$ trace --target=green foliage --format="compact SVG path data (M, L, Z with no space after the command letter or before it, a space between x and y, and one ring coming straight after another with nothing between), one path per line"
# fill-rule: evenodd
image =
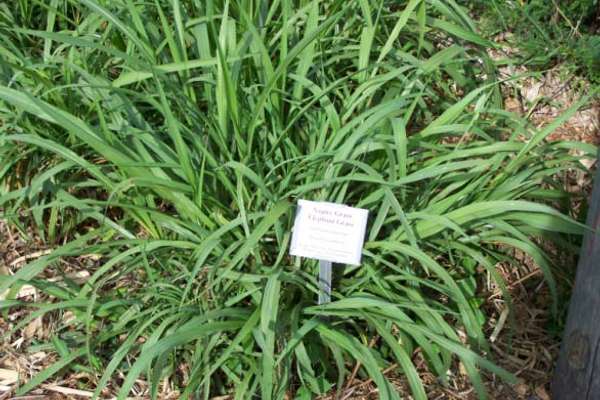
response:
M481 398L485 396L481 375L483 369L509 380L511 376L483 356L487 349L478 285L484 273L505 289L495 267L514 247L530 254L542 268L550 288L556 290L550 262L531 237L544 237L563 243L581 232L581 226L553 208L567 205L569 196L551 177L580 164L568 151L576 149L595 156L595 148L577 143L548 143L543 139L586 100L575 106L555 123L538 132L521 119L502 110L493 64L486 54L487 41L476 34L473 23L453 0L367 1L296 1L208 0L139 1L55 0L43 2L19 1L0 5L0 204L4 217L27 235L30 227L56 250L27 264L13 275L0 277L0 293L10 290L0 308L31 307L34 311L15 326L17 330L39 315L71 312L76 318L60 319L51 344L60 360L19 389L21 394L68 367L98 373L97 395L110 382L120 385L119 398L125 398L140 375L149 381L154 398L164 377L183 389L182 397L206 398L233 392L236 398L282 399L288 392L305 399L334 388L338 391L357 361L377 385L382 399L400 398L381 371L396 362L415 399L425 399L425 391L411 357L420 350L429 367L444 383L455 362L461 360ZM294 202L298 198L341 202L369 209L371 216L362 267L338 266L332 304L317 306L316 262L287 256ZM42 273L62 274L70 256L89 261L90 278L82 284L67 279L49 283ZM26 303L10 300L25 282L45 293L44 302Z
M547 68L563 61L570 72L579 74L596 83L600 83L600 38L598 34L600 27L600 3L596 0L576 0L572 1L540 0L519 1L507 0L479 0L461 2L480 15L480 26L485 36L493 36L501 32L508 32L514 34L508 41L520 50L517 63L526 64L531 68Z
M580 39L579 46L574 48L574 56L577 61L592 80L596 83L600 83L600 35L590 35Z

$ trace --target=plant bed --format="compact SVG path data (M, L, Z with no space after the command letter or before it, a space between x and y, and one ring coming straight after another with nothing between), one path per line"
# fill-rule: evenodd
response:
M374 385L380 398L426 398L434 381L447 391L456 376L473 387L471 396L485 397L484 375L514 383L490 344L485 288L493 286L510 307L510 283L496 266L520 270L524 266L512 260L515 250L526 254L540 267L551 312L558 314L560 297L554 267L540 244L543 239L567 249L576 249L583 226L568 214L571 196L554 178L561 172L584 169L579 158L595 156L595 147L586 143L544 140L589 100L582 98L551 123L538 130L520 116L505 111L496 68L487 50L495 45L479 36L465 12L452 1L383 2L376 8L368 2L322 2L182 1L149 3L84 1L54 1L47 7L22 1L1 9L0 43L7 61L0 69L0 159L0 203L3 219L23 237L37 237L50 252L31 257L0 279L5 316L24 309L5 336L17 335L39 317L50 324L27 339L27 345L51 355L52 363L18 387L16 394L25 394L64 372L81 374L84 388L98 395L219 398L310 398L341 391L349 381ZM295 200L301 198L332 201L369 209L371 217L361 267L338 267L331 304L317 308L316 263L287 255ZM37 298L16 298L25 284L35 289Z

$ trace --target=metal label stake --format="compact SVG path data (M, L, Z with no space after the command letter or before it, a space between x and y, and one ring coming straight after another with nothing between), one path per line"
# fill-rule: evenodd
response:
M331 295L332 273L332 263L329 261L319 260L319 293L318 304L321 305L327 303L331 301Z
M331 302L332 272L332 263L353 265L360 266L362 251L368 216L368 210L346 206L342 204L326 202L318 202L299 199L293 226L289 255L319 260L318 291L318 304L322 305Z

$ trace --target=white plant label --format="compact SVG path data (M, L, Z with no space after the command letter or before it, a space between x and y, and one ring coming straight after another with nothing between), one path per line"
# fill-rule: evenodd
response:
M362 251L368 215L368 210L355 208L340 204L325 202L317 202L305 200L299 200L294 224L290 251L291 255L352 265L360 265Z

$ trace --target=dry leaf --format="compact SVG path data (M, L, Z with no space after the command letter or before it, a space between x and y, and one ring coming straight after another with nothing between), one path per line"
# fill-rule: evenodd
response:
M23 285L19 291L16 297L19 298L23 298L29 296L34 296L34 298L37 294L37 289L34 287L30 285Z
M62 317L62 319L64 324L67 325L68 325L76 320L75 314L74 313L70 311L65 311Z
M532 86L526 86L522 87L522 93L528 102L532 102L537 99L540 95L540 91L542 87L542 83L540 82L536 82L532 84L530 85Z
M539 398L541 400L551 400L551 398L544 386L539 386L535 389L535 393Z
M44 389L66 395L85 397L93 397L93 393L89 391L80 390L54 385L43 385Z
M5 369L0 368L0 385L10 385L17 382L19 377L19 375L17 371L16 371Z
M37 317L32 321L23 329L22 334L24 338L29 339L35 336L40 333L41 333L42 329L42 317Z
M461 361L459 364L459 371L460 375L464 376L468 376L468 373L463 363Z
M8 392L12 391L12 387L11 386L1 385L0 386L0 393L4 392ZM2 398L4 398L3 396Z
M4 264L0 264L0 275L4 275L6 276L10 275L10 271L9 270ZM2 293L0 293L0 301L5 299L8 292L8 290L7 290Z
M581 161L580 162L586 169L590 170L596 162L596 160L594 159L587 158L583 158L579 160Z
M43 360L47 355L45 352L41 351L39 352L33 353L31 356L32 359L38 361Z
M529 388L527 384L521 381L520 382L513 386L513 388L518 395L521 396L526 396L529 391Z
M52 253L53 249L46 249L48 250L43 250L35 252L19 257L11 262L9 265L13 267L24 263L29 260L38 258L49 254Z

